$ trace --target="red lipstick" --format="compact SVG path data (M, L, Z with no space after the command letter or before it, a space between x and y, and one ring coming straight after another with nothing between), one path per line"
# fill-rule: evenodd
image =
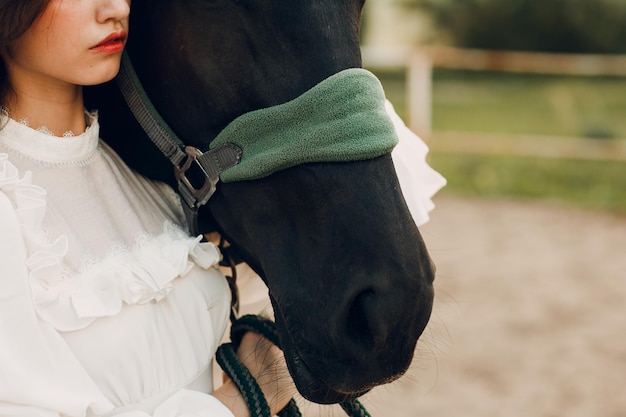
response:
M112 33L95 46L90 49L98 53L112 54L121 52L124 48L125 42L127 35L125 31L121 31Z

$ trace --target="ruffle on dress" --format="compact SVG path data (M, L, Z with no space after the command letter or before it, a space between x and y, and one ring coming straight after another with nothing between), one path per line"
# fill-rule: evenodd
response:
M29 254L27 264L35 308L39 316L60 331L71 331L84 328L98 318L117 315L125 304L139 304L162 300L171 289L173 280L186 274L196 265L204 269L216 267L221 259L220 251L213 243L201 242L201 236L193 238L172 223L165 221L162 234L156 236L144 235L137 238L134 247L118 245L103 259L90 260L76 273L64 268L63 260L68 250L68 238L62 235L51 242L42 226L46 210L46 190L32 183L31 175L28 171L20 179L18 170L8 159L8 155L0 152L0 191L4 192L13 203Z

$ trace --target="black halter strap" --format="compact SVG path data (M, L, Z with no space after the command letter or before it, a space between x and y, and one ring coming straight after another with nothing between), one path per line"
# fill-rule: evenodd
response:
M120 70L116 80L128 106L143 129L152 141L173 164L180 194L183 200L183 205L191 233L199 234L197 221L198 209L207 202L214 192L220 176L225 170L238 164L241 159L242 149L231 143L222 144L206 152L202 152L196 148L184 145L155 109L142 86L137 76L128 54L123 52ZM236 357L232 344L223 344L217 352L217 357L222 367L235 382L242 393L251 412L256 417L269 416L269 408L261 390L249 373ZM240 320L235 320L235 314L231 314L232 328L235 332L255 331L263 335L279 347L279 342L273 323L269 323L257 317L245 316ZM340 403L345 412L351 417L371 417L358 400ZM186 176L186 172L194 163L200 168L205 177L204 185L198 189L194 187ZM295 401L291 400L286 408L279 413L280 417L302 417ZM233 276L229 281L233 295L233 309L237 308L238 298L235 280L236 276L233 262ZM240 341L241 337L236 334L233 339L237 345Z
M242 150L234 144L228 143L203 152L191 146L185 146L158 113L149 99L138 78L128 54L124 52L122 57L120 70L116 80L126 102L138 122L152 141L173 164L179 192L182 198L186 217L192 234L199 234L197 219L199 207L205 205L215 191L219 176L227 169L238 164L241 159ZM194 163L199 167L205 178L204 184L199 188L194 187L186 175Z

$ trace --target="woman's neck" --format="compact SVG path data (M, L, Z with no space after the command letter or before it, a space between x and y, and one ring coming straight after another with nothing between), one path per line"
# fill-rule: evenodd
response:
M56 136L62 136L69 131L75 134L81 134L86 128L82 90L81 86L74 86L75 88L62 92L58 91L52 94L34 94L32 89L22 91L14 90L14 95L9 98L7 105L10 116L16 120L27 120L29 125L34 128L44 127Z

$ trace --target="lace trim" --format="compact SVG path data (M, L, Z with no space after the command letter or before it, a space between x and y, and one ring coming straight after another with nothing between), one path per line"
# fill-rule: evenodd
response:
M30 124L28 118L22 118L15 121L21 124L32 129L50 136L58 137L46 126L41 126L37 128L33 128ZM8 109L4 106L0 106L0 112L4 117L10 118L10 113ZM76 136L72 130L66 130L61 137L67 138ZM88 113L86 119L87 124L87 128L89 128L93 115Z
M39 167L48 168L65 168L74 167L78 168L85 167L91 164L103 150L99 144L95 151L89 156L83 159L74 161L44 161L22 152L20 150L14 149L0 141L0 151L10 152L11 156L23 161L27 161L30 163Z
M103 258L87 258L83 260L81 270L75 273L64 266L63 260L68 250L68 240L64 235L51 242L42 226L46 208L46 192L42 187L33 184L29 171L20 178L17 168L10 163L6 154L0 153L0 191L5 193L13 202L27 247L29 256L26 263L36 311L40 317L61 331L71 331L86 327L98 318L117 315L125 304L129 305L160 301L170 292L173 279L184 276L195 266L208 270L218 266L221 256L216 246L208 242L200 242L201 236L193 239L177 226L169 222L164 222L163 233L159 235L139 235L133 247L121 244L113 245L110 252Z
M5 127L8 122L10 118L9 113L7 108L1 105L0 106L0 130L1 130Z
M18 120L11 119L6 108L0 106L0 143L0 149L9 152L23 160L45 168L82 167L89 165L103 149L98 138L99 132L98 115L97 111L84 112L89 122L84 133L78 136L57 137L45 128L31 129L26 119ZM77 156L56 156L60 149L67 149L74 153L77 148L70 148L77 145L84 147ZM50 137L49 141L46 137L42 142L41 137L36 134L42 134ZM26 145L32 141L23 139L33 139L37 145ZM65 142L64 139L73 139L73 142ZM2 135L2 129L9 130Z

